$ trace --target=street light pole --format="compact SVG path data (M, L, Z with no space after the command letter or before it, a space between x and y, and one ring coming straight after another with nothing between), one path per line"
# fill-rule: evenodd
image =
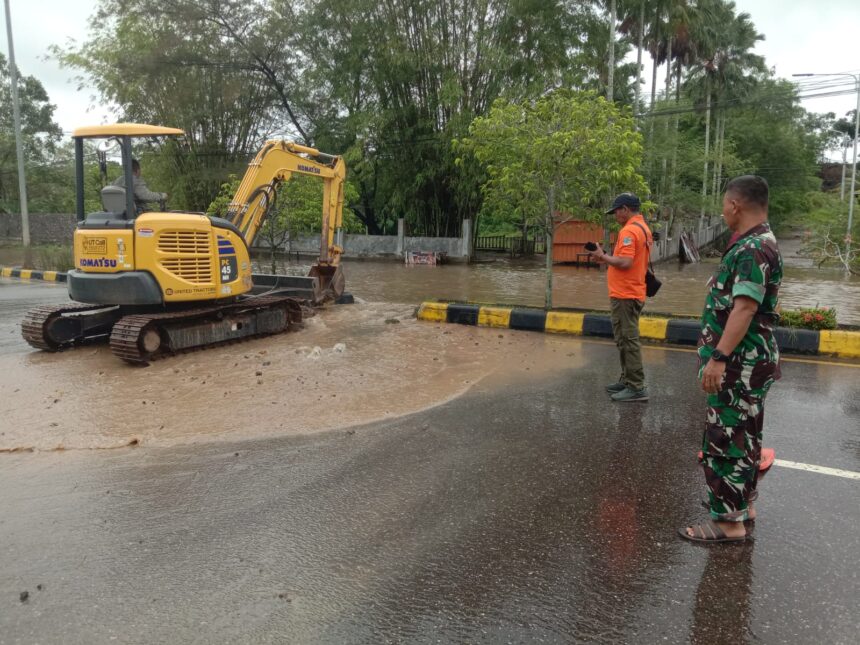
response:
M15 134L18 171L19 195L19 202L22 227L22 241L25 248L25 254L29 250L30 242L30 237L27 194L26 189L26 179L24 169L24 161L21 128L20 112L17 83L17 71L15 61L9 0L4 0L9 56L9 68L11 84L13 111L13 119ZM29 263L25 259L25 264Z
M842 135L842 140L841 145L843 153L842 168L840 187L840 201L844 202L845 198L845 179L847 159L847 151L849 136L847 133L831 128L826 131Z
M844 202L845 196L845 179L847 160L847 142L848 136L846 133L843 138L842 145L843 151L842 170L842 174L840 188L840 201Z
M845 73L805 73L803 74L793 74L794 77L829 76L847 76L852 78L855 82L857 97L857 104L855 114L855 122L851 184L849 195L849 202L848 223L845 242L846 248L846 261L847 263L851 242L851 232L853 221L853 217L854 205L856 201L856 175L858 140L858 134L860 134L860 75Z
M849 194L849 205L848 230L846 240L846 247L850 244L853 214L854 205L856 201L856 173L858 142L858 133L860 133L860 75L853 76L857 86L857 102L855 112L855 126L853 148L853 154L852 171L851 186Z

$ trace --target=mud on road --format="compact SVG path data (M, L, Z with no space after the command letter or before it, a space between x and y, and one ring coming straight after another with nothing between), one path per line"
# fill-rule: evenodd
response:
M0 400L0 451L74 449L104 449L132 445L159 446L313 433L396 417L449 401L506 364L535 360L536 348L547 345L544 336L500 329L499 334L476 334L473 328L417 322L411 305L359 303L351 306L329 307L308 320L300 331L163 359L143 368L120 363L105 344L85 346L54 354L30 350L26 345L0 356L0 392L9 393Z

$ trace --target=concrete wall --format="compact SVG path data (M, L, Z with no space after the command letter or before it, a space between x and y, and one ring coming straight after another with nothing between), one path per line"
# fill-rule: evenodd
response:
M397 236L374 236L351 234L343 235L344 257L361 258L402 258L405 251L424 251L445 253L450 261L468 261L472 254L471 221L466 219L463 223L462 237L453 238L407 237L403 234L404 228L400 219ZM52 243L70 244L75 226L75 216L70 214L29 214L32 243L37 244ZM700 249L708 246L727 229L720 218L716 223L708 225L706 221L702 227L694 226L694 230L685 229L692 237ZM679 238L677 229L671 238L656 240L652 252L652 262L678 258ZM305 255L317 255L319 251L319 235L301 237L284 246L282 250ZM21 240L20 214L0 214L0 239ZM265 240L258 239L255 247L266 248Z
M404 235L403 219L398 221L398 236L373 236L353 234L344 234L343 239L344 257L361 258L402 258L406 252L417 251L445 253L449 260L461 262L466 261L471 257L471 225L468 219L463 224L463 237L451 238L419 237L408 237ZM320 235L300 237L286 243L281 247L284 252L315 255L319 253L320 243ZM254 248L269 248L264 239L258 239Z
M402 258L405 251L428 251L445 253L452 261L466 261L471 255L471 228L467 220L464 224L465 238L447 238L407 237L403 235L404 228L400 219L399 236L376 236L349 234L343 235L343 244L346 257L363 258ZM34 244L54 243L63 244L71 244L76 218L69 214L29 214L31 239ZM283 250L304 255L318 255L320 246L320 235L301 236L283 246ZM21 240L20 214L0 214L0 240ZM260 237L254 245L258 248L267 248L266 242Z
M49 214L29 213L29 224L31 240L34 244L56 243L61 244L71 244L76 223L75 215L69 214ZM20 214L8 214L0 213L0 239L21 240L21 223Z

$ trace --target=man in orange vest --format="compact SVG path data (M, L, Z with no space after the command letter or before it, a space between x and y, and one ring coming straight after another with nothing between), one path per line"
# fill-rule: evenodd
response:
M645 278L652 235L640 211L641 206L639 198L631 193L622 193L616 197L611 207L605 214L613 214L621 227L612 256L607 255L600 246L589 254L596 260L608 264L607 278L611 307L611 318L614 338L619 351L621 367L621 374L619 381L606 387L613 401L622 402L647 401L649 397L645 382L639 333L639 318L645 302L646 294Z

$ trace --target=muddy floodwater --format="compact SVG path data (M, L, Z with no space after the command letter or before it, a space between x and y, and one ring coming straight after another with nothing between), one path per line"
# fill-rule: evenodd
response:
M312 433L397 417L452 400L489 375L507 373L506 367L536 360L546 367L555 357L545 349L554 341L545 335L505 330L480 333L471 328L418 322L414 317L416 305L427 298L541 306L543 297L543 273L539 261L499 260L485 264L408 267L394 262L345 261L347 288L358 298L355 305L332 306L307 319L301 331L166 359L144 368L128 366L114 357L106 345L90 345L57 354L31 351L20 338L19 320L29 306L65 302L64 286L35 282L28 300L16 300L22 283L10 281L0 326L0 451L112 448L129 445L167 445ZM782 307L836 306L841 324L860 324L860 278L831 269L819 270L797 254L796 242L782 243L787 271L782 290ZM696 265L660 264L657 270L665 285L658 296L648 302L646 311L699 315L706 282L718 260L711 258ZM555 306L606 310L606 271L568 266L555 267ZM308 263L280 264L282 272L306 274Z
M401 262L345 259L343 263L347 281L347 289L366 302L416 305L427 299L439 299L543 307L545 272L543 256L527 259L512 259L496 254L481 254L474 264L450 264L439 266L404 266ZM838 323L845 325L860 325L860 275L849 275L835 267L817 268L811 260L801 254L801 240L794 237L779 240L786 268L781 290L781 304L784 309L823 306L836 308ZM659 294L648 302L646 311L669 314L699 316L704 301L705 285L718 264L718 257L706 257L700 264L683 264L670 260L656 266L656 272L664 284ZM557 264L553 272L553 302L555 306L596 310L608 310L605 270ZM311 264L310 258L292 263L278 257L275 272L306 276ZM0 265L15 265L21 262L19 248L0 248ZM255 270L267 273L273 269L266 253L256 253Z
M130 445L158 446L312 433L396 417L450 401L505 364L540 360L546 367L556 350L543 360L535 353L548 342L543 335L505 330L488 334L474 328L418 322L410 305L361 303L330 308L307 320L300 331L159 360L147 367L132 367L117 360L105 344L85 346L54 354L26 349L0 355L0 451L113 448Z
M476 264L450 264L439 266L407 266L393 262L344 260L348 290L367 301L417 304L425 300L440 299L543 307L545 271L542 256L532 259L510 259L503 256L482 255ZM785 273L781 289L781 302L784 309L821 306L836 307L839 324L860 325L860 276L853 276L834 268L817 269L810 259L800 256L799 239L780 240L785 266ZM700 315L704 299L706 282L717 266L719 258L710 257L697 264L682 264L672 261L661 263L654 268L664 285L656 297L648 301L646 311L680 315ZM605 269L555 265L553 273L553 306L600 310L608 309ZM305 276L311 263L285 263L279 260L276 264L278 272ZM257 271L271 271L271 263L258 256Z

